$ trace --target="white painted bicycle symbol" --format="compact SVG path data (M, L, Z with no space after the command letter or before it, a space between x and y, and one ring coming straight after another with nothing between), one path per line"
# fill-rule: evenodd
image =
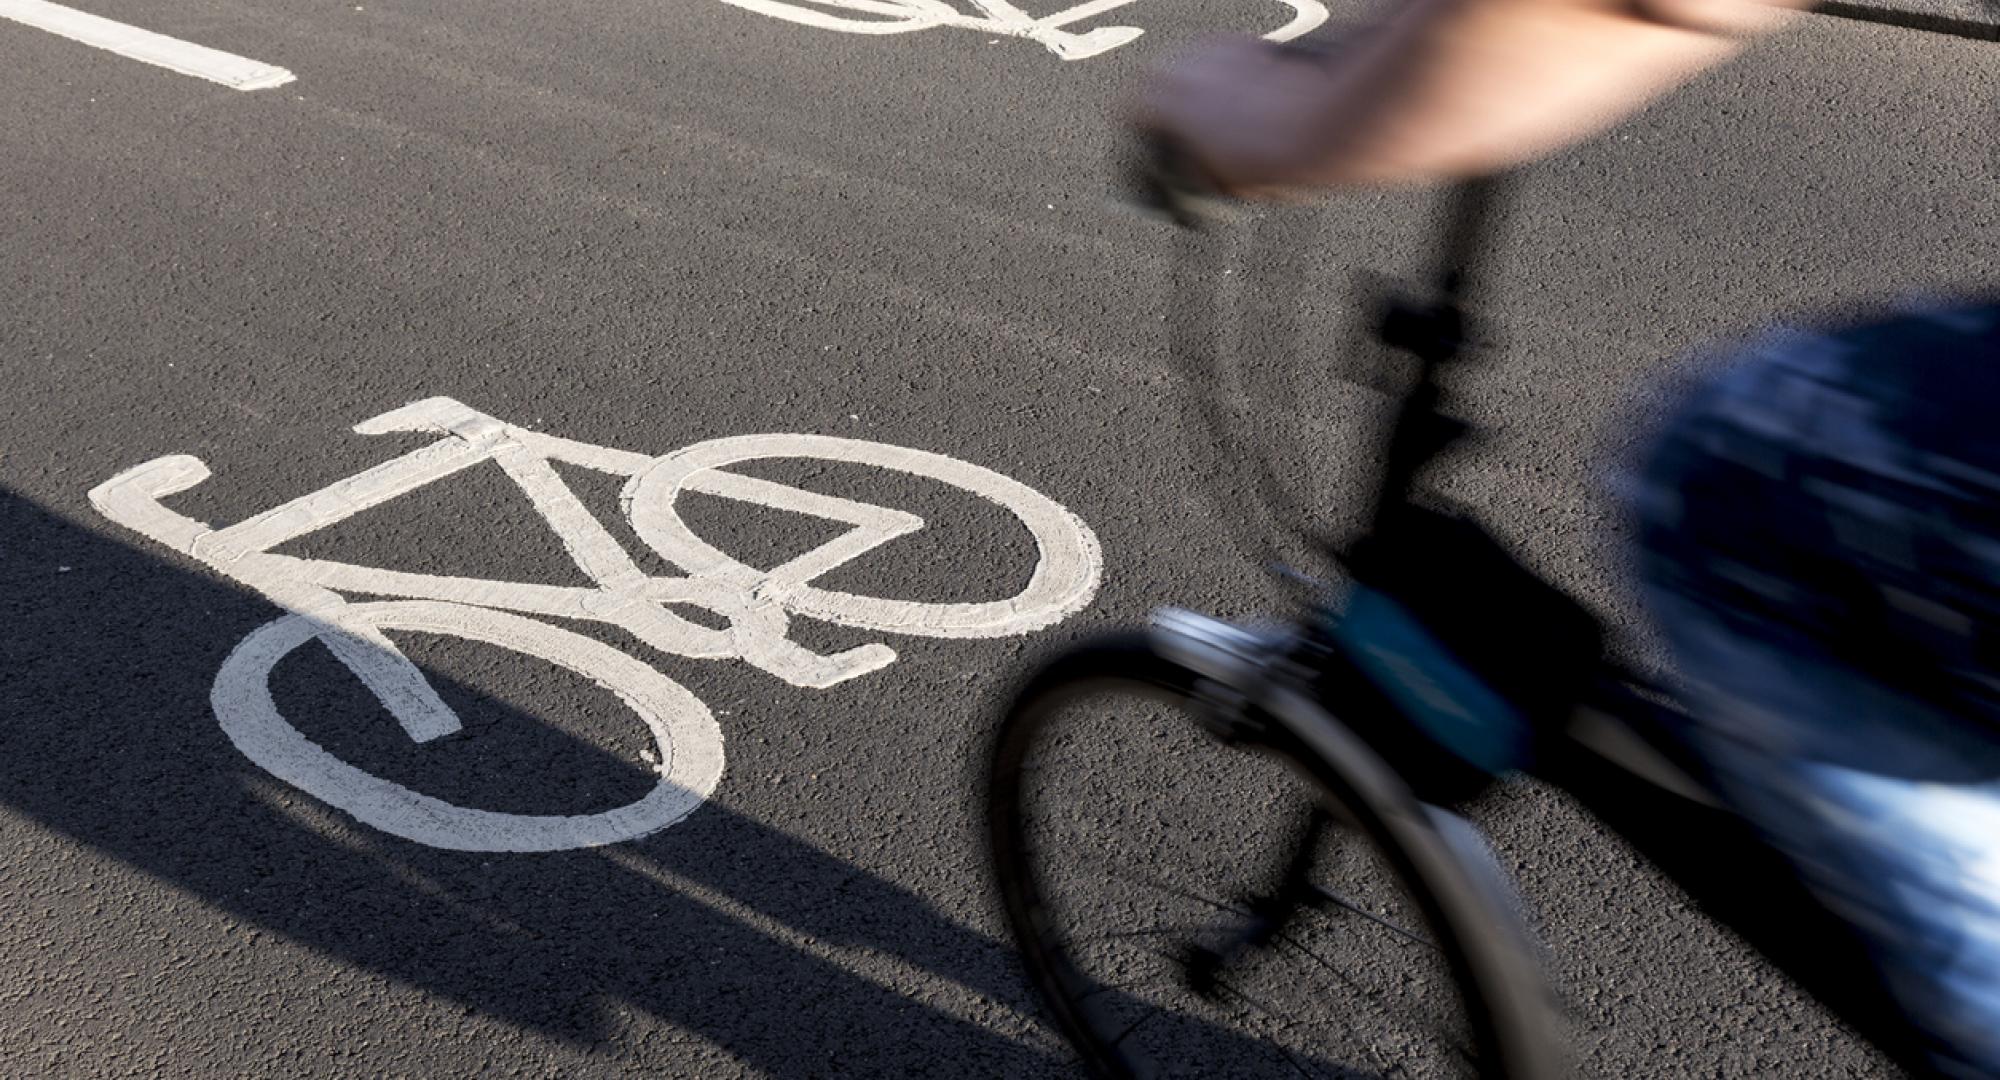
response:
M682 686L631 655L545 620L576 620L614 625L662 652L697 658L740 659L799 687L826 688L891 664L897 653L881 642L822 656L789 639L789 620L795 614L871 631L945 639L1019 635L1053 624L1087 605L1102 573L1097 540L1084 523L1048 497L988 469L926 451L831 436L768 434L710 440L655 458L516 428L448 398L431 398L357 424L356 433L429 432L444 438L226 528L216 529L164 507L160 500L208 478L204 463L185 454L158 458L119 474L90 491L90 501L104 515L255 589L289 612L247 635L223 663L211 695L218 721L236 747L268 772L374 827L430 846L469 851L544 851L604 845L644 836L683 819L711 794L723 773L723 735L707 707ZM411 739L421 743L461 730L461 721L386 634L387 630L427 632L489 643L559 665L612 690L650 729L659 757L657 785L634 803L598 813L566 816L500 813L455 805L367 773L320 748L280 715L269 686L272 670L291 651L319 639L380 699ZM876 467L943 482L1000 505L1027 526L1040 556L1026 586L1014 597L975 603L930 603L860 595L816 587L813 580L925 524L915 515L723 470L730 465L771 458L806 458ZM522 489L594 586L576 587L412 573L273 553L272 549L489 460ZM701 540L675 512L676 500L687 491L843 522L846 532L770 570L754 569ZM626 477L620 503L636 535L686 576L647 575L556 472L554 462ZM710 612L725 626L714 629L674 614L673 604ZM388 599L350 602L343 593Z
M980 14L968 15L944 0L724 0L724 2L772 17L829 30L872 35L897 34L949 26L1037 41L1066 61L1093 57L1133 41L1145 32L1134 26L1104 26L1078 33L1063 28L1131 4L1136 0L1091 0L1037 19L1005 0L970 0ZM1303 35L1325 22L1330 12L1317 0L1276 0L1293 14L1287 23L1263 36L1272 41L1287 41Z

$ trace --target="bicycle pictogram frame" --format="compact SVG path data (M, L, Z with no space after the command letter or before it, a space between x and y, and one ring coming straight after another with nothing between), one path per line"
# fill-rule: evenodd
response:
M894 662L894 648L877 641L823 656L789 639L795 614L878 632L953 639L1030 633L1079 611L1093 597L1102 568L1096 538L1079 518L1033 489L979 466L930 452L832 436L771 433L710 440L658 457L533 433L441 396L413 403L356 425L357 434L434 433L440 440L220 530L169 509L160 500L205 481L207 466L192 456L170 454L121 473L90 491L93 506L110 518L257 590L289 613L253 632L226 659L211 695L218 719L236 746L265 770L375 827L433 846L466 850L552 850L619 842L655 831L683 818L711 794L723 771L722 735L707 707L680 685L629 654L548 620L609 624L660 652L700 659L740 659L795 686L826 689ZM421 743L458 732L462 723L384 630L428 632L486 642L556 663L612 690L649 726L659 752L659 784L637 803L586 816L504 814L453 805L363 772L319 748L279 715L268 688L271 670L290 651L318 639L376 695L412 740ZM915 515L724 470L726 466L764 458L810 458L871 466L943 481L1006 508L1030 530L1040 558L1028 582L1015 597L980 603L932 603L855 595L816 587L812 581L924 525ZM275 553L274 548L490 460L522 490L593 585L582 587L425 574ZM748 566L702 540L674 511L686 491L815 516L849 526L832 539L767 571ZM683 574L648 575L557 473L556 462L625 477L620 503L636 535ZM718 629L675 614L675 605L708 611L723 623Z

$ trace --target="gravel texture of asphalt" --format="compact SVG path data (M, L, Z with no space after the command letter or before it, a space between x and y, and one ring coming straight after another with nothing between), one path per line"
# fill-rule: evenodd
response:
M1168 230L1111 205L1117 103L1140 73L1206 32L1268 32L1295 11L1271 0L1142 0L1070 25L1143 27L1133 42L1068 62L1040 40L959 24L868 35L771 16L773 10L864 17L838 4L705 0L508 3L88 0L90 13L291 70L297 81L243 93L0 18L0 714L0 1074L12 1076L1071 1076L1005 938L982 845L981 760L1006 692L1031 658L1170 604L1244 618L1274 609L1279 594L1231 545L1229 514L1205 500L1165 343ZM1620 584L1618 516L1601 480L1653 400L1704 348L1785 316L1819 318L1921 293L1999 287L2000 45L1815 15L1590 143L1523 171L1509 195L1484 312L1492 349L1452 389L1484 437L1448 462L1440 482L1540 569L1644 645L1639 614ZM1881 1076L1884 1063L1559 794L1521 785L1487 801L1481 821L1530 904L1587 1076ZM1321 492L1323 524L1348 522L1374 413L1353 342L1364 277L1420 271L1439 222L1430 194L1389 191L1252 214L1231 233L1228 283L1252 390L1298 435L1299 486ZM792 494L760 500L687 489L665 514L742 566L767 568L826 549L855 527L828 508L890 508L923 524L811 580L820 591L920 604L834 618L797 609L777 634L816 654L894 658L818 687L742 659L729 629L782 608L728 583L672 607L678 651L589 606L593 551L626 550L639 576L695 570L645 537L632 475L524 452L546 436L648 462L709 441L768 433L915 449L977 469L827 459L828 440L775 439L731 470ZM119 524L89 493L130 469L173 454L200 459L208 478L162 497L171 513L221 529L430 446L484 446L487 457L426 483L367 479L305 504L272 553L444 582L462 600L497 581L578 610L518 616L563 630L566 666L517 622L477 640L403 606L388 631L463 728L420 743L326 645L270 652L264 628L293 610L415 595L245 581L256 555ZM456 850L398 833L442 804L517 819L608 814L693 775L678 822L620 843L546 851ZM1019 595L1053 556L1025 521L964 477L1025 490L1101 580L1040 620L949 631L946 612ZM606 688L607 652L697 700L712 722L666 762L628 689ZM283 775L329 768L302 745L420 800L375 824ZM441 397L484 419L457 430L356 431L374 416ZM242 746L257 706L301 738L256 760ZM558 535L552 516L602 523Z

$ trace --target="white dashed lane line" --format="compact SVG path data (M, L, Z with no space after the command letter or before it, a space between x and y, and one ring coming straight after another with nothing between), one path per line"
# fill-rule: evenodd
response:
M41 0L0 0L0 18L42 29L74 41L178 72L246 91L282 86L295 80L293 72L283 68L184 41Z

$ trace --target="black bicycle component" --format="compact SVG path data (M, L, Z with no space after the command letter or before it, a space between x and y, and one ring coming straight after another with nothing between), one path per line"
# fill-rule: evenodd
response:
M1440 363L1457 354L1464 344L1464 318L1455 304L1423 306L1402 297L1391 301L1381 320L1377 333L1379 339L1384 345L1410 353L1433 363Z
M1254 1075L1257 1063L1282 1076L1469 1075L1540 1079L1558 1071L1541 983L1506 885L1468 823L1445 810L1491 785L1497 773L1523 768L1567 791L1664 869L1712 916L1731 926L1899 1063L1925 1075L1924 1046L1877 978L1855 930L1819 903L1782 858L1724 806L1665 691L1605 661L1601 627L1587 611L1524 566L1467 517L1420 489L1425 469L1467 432L1442 410L1441 370L1465 356L1473 334L1466 309L1490 228L1496 184L1481 180L1458 188L1429 292L1391 296L1372 331L1380 347L1407 355L1365 535L1333 555L1349 574L1337 603L1318 585L1290 628L1269 635L1178 612L1149 634L1086 645L1056 657L1024 685L999 730L990 772L988 835L1008 920L1030 975L1066 1037L1099 1076L1154 1075L1162 1063L1196 1076ZM1186 197L1198 189L1170 148L1154 146L1148 199L1186 227L1175 264L1168 344L1190 387L1189 406L1223 520L1238 522L1249 490L1273 527L1237 535L1245 550L1270 563L1273 531L1312 540L1290 490L1237 434L1250 425L1227 406L1237 395L1216 350L1220 246ZM1302 833L1266 825L1283 777L1242 774L1246 761L1277 759L1308 781L1311 807ZM1410 1034L1398 1009L1380 1010L1384 992L1454 1005L1444 1036ZM1341 973L1336 986L1281 1005L1274 995L1300 978ZM1172 857L1193 853L1197 888L1165 879ZM1348 966L1396 975L1386 990L1347 979ZM1125 861L1109 885L1065 874ZM1290 980L1250 986L1276 963ZM1121 781L1118 767L1159 770ZM1134 923L1165 905L1175 917ZM1073 735L1077 714L1096 732ZM1335 1042L1302 1046L1305 1033Z
M1443 508L1400 502L1346 556L1356 587L1334 636L1378 650L1388 647L1406 666L1374 663L1368 649L1350 649L1376 686L1398 701L1397 719L1491 776L1532 769L1546 740L1562 737L1564 725L1600 673L1604 660L1602 630L1595 616L1525 567L1500 543L1469 517ZM1386 633L1385 618L1404 620L1403 633Z
M1028 973L1065 1036L1099 1077L1487 1077L1552 1075L1544 995L1522 940L1504 931L1501 903L1446 818L1425 812L1383 760L1301 696L1251 709L1272 709L1267 738L1226 748L1204 731L1202 676L1162 656L1145 636L1097 641L1059 656L1025 682L1001 726L990 772L988 829L1002 900Z
M1442 392L1436 380L1444 367L1465 355L1470 320L1463 305L1474 282L1501 180L1483 177L1463 184L1453 194L1449 222L1435 273L1434 295L1426 298L1398 294L1389 298L1377 328L1377 338L1384 347L1414 356L1418 367L1397 403L1387 442L1387 457L1377 481L1368 521L1378 531L1387 525L1384 516L1409 503L1424 468L1457 442L1468 431L1465 423L1440 412Z
M1324 551L1328 542L1304 524L1305 514L1261 447L1247 444L1239 435L1249 426L1239 411L1248 406L1233 367L1220 362L1219 290L1222 276L1218 242L1213 230L1191 227L1182 229L1172 269L1167 330L1169 355L1184 383L1182 399L1191 431L1199 436L1188 445L1206 481L1201 487L1240 553L1261 566L1280 566L1286 561L1273 537L1281 535L1303 550ZM1253 493L1254 500L1246 507L1243 492ZM1253 520L1243 521L1248 509Z
M1205 205L1217 199L1178 144L1156 132L1140 139L1125 174L1130 200L1183 226L1173 268L1169 306L1169 353L1189 387L1184 399L1208 491L1239 550L1259 564L1276 567L1285 563L1275 539L1280 537L1304 551L1341 557L1332 539L1312 528L1301 500L1279 477L1268 451L1244 443L1239 433L1254 426L1231 414L1232 401L1253 409L1234 375L1239 365L1225 364L1220 355L1221 249L1207 225ZM1375 485L1370 521L1405 501L1425 466L1466 434L1466 425L1439 412L1438 371L1464 354L1469 334L1464 304L1477 274L1501 179L1487 176L1463 183L1451 194L1448 223L1429 297L1398 293L1387 298L1373 334L1378 346L1415 357L1417 368L1395 404L1384 468ZM1248 530L1240 526L1242 491L1255 492L1257 524Z
M1214 200L1215 195L1186 154L1173 140L1160 133L1148 133L1137 138L1127 151L1133 157L1119 170L1124 180L1126 201L1144 211L1162 216L1182 228L1194 229L1204 224L1204 206Z
M1098 1075L1126 1078L1185 1066L1188 1075L1284 1075L1543 1076L1554 1066L1542 990L1494 875L1473 866L1463 826L1425 812L1398 772L1452 780L1423 788L1430 797L1472 790L1489 779L1419 738L1398 739L1395 705L1331 653L1315 627L1271 648L1269 679L1310 681L1341 669L1352 682L1353 722L1380 739L1360 738L1295 694L1289 707L1308 719L1283 721L1227 674L1203 675L1160 657L1146 641L1114 642L1065 654L1025 686L999 735L988 794L993 853L1011 925L1030 973L1065 1034ZM1168 329L1170 352L1187 383L1187 405L1222 520L1239 519L1250 490L1267 526L1235 535L1257 561L1276 565L1274 531L1321 553L1330 553L1264 455L1237 438L1248 425L1230 406L1243 398L1219 352L1220 247L1195 207L1197 186L1170 145L1156 141L1143 148L1147 167L1132 188L1139 201L1181 223ZM1437 297L1391 309L1378 337L1419 356L1421 383L1464 344L1456 302L1468 275L1449 250ZM1302 830L1257 827L1287 775L1279 770L1208 796L1195 789L1263 757L1286 762L1311 781L1311 809ZM1173 776L1116 781L1121 730L1157 727L1159 704L1197 743L1174 742L1167 719ZM1183 841L1207 821L1232 824L1219 850L1193 861L1194 885L1168 876ZM1442 419L1422 431L1439 450L1462 431ZM1302 585L1315 610L1327 602L1327 586ZM1341 749L1301 742L1301 722ZM1144 812L1129 804L1150 796L1167 802ZM1109 859L1131 866L1093 877ZM1389 980L1357 985L1354 971ZM1123 715L1144 700L1156 709ZM1087 824L1103 834L1068 835Z
M1324 809L1315 805L1305 816L1275 887L1237 900L1243 916L1217 927L1218 933L1190 943L1184 963L1185 977L1190 989L1199 996L1212 999L1223 992L1225 971L1235 962L1270 947L1297 915L1330 892L1312 881L1318 850L1329 830L1330 818Z

